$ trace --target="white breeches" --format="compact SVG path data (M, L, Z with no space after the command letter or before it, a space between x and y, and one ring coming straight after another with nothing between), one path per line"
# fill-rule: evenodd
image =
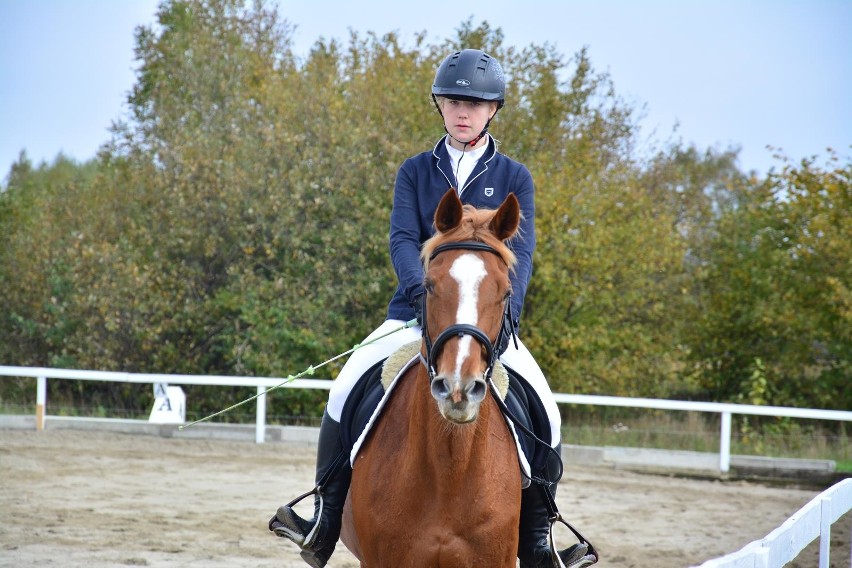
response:
M371 366L390 355L399 348L414 341L420 340L422 333L420 326L416 326L393 333L375 342L356 349L349 358L332 385L326 410L333 420L340 421L345 402L357 382ZM522 376L533 388L544 405L551 428L551 437L553 448L561 441L561 420L558 408L546 379L534 358L518 338L518 349L515 349L514 342L510 340L509 346L499 360ZM361 343L366 342L403 326L405 322L398 320L387 320Z

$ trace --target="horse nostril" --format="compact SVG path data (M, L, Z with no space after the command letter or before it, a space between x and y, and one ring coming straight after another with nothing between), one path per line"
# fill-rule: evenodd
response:
M431 392L433 397L438 400L441 400L449 398L451 392L449 383L444 379L440 378L432 379L431 386Z
M486 384L484 380L474 380L468 385L467 390L467 399L472 402L478 402L484 399L486 392Z

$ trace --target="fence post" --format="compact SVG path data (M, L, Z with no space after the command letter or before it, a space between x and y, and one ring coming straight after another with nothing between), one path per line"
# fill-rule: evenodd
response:
M42 376L37 378L37 392L36 415L36 426L38 432L44 430L45 422L46 399L47 389L47 378Z
M721 415L720 457L719 468L721 473L725 473L729 472L730 466L731 432L731 411L723 411Z
M257 395L256 428L256 443L260 444L265 442L266 404L266 388L262 386L257 386Z
M820 517L819 554L819 568L829 568L831 527L832 523L831 514L832 497L828 496L823 496L820 501L821 516Z
M762 545L755 550L754 557L754 568L770 568L769 562L770 554L770 549Z

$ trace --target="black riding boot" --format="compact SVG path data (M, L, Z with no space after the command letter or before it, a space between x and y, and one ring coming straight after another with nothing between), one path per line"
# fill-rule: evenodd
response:
M594 564L597 560L597 554L585 541L558 552L551 544L551 534L552 521L547 497L545 493L549 491L555 501L556 484L555 478L559 473L543 473L541 477L554 481L550 489L535 482L522 491L518 557L520 561L520 568L580 568ZM561 464L555 466L561 468Z
M323 417L320 429L317 456L315 499L315 510L313 519L307 521L298 516L292 507L298 500L280 507L269 523L269 527L276 535L289 538L302 549L301 556L312 568L324 568L333 552L340 534L342 513L350 483L352 471L340 439L340 424L332 419L326 412ZM336 474L331 474L328 480L323 479L333 469L337 469Z

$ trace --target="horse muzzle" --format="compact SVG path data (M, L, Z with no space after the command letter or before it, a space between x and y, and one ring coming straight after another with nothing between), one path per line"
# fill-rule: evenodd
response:
M431 380L431 394L436 401L441 415L446 419L454 423L463 424L471 422L477 418L481 402L485 397L487 390L487 384L484 378L462 379L444 377L439 375Z

